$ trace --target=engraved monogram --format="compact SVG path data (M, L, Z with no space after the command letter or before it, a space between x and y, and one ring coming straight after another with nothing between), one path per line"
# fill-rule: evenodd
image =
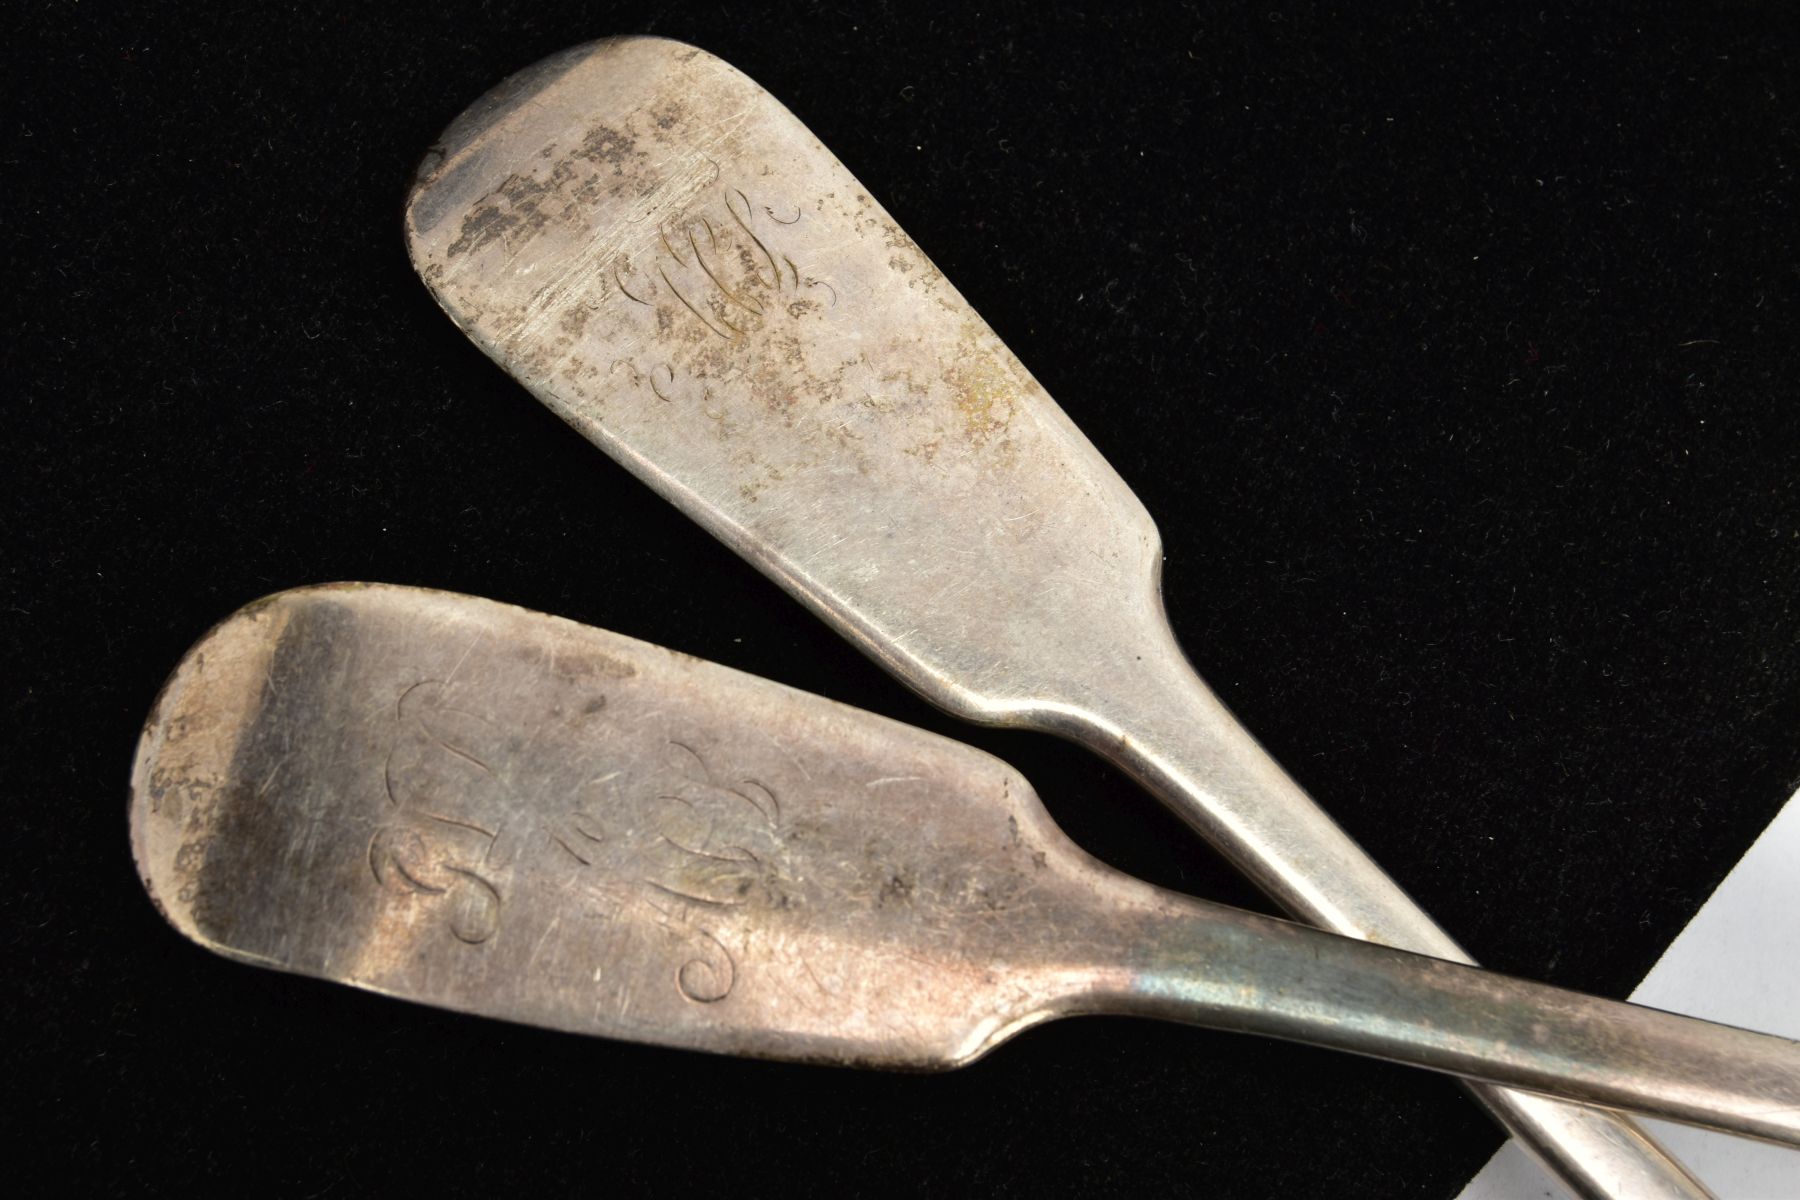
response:
M627 302L653 308L666 298L674 302L710 334L728 341L746 336L778 309L795 318L837 304L837 290L828 282L804 272L790 255L777 249L781 227L797 225L804 216L798 207L780 216L772 206L755 204L742 189L727 187L713 201L659 227L648 243L649 255L639 252L641 265L633 263L631 254L620 253L609 266L614 291Z
M367 845L369 876L387 892L427 906L458 941L476 947L504 935L507 893L527 872L567 874L591 899L590 911L601 920L593 941L611 953L666 956L678 994L695 1003L714 1003L730 995L737 977L736 958L719 932L736 911L755 906L782 908L794 902L781 869L781 800L775 783L721 769L700 733L665 740L649 755L635 754L631 769L583 770L580 778L546 779L532 775L532 742L458 702L459 688L435 679L402 688L390 714L391 734L380 781L386 817ZM619 728L607 721L604 698L591 701L579 718L579 741L603 757Z
M606 373L609 386L626 385L666 404L691 399L717 420L723 417L716 389L730 384L747 385L753 397L767 402L768 381L758 378L754 361L777 361L798 352L798 342L780 332L780 320L798 321L824 314L839 304L838 288L799 264L788 249L807 215L798 207L759 203L741 188L721 187L709 199L634 241L634 248L616 253L600 276L606 295L654 322L656 337L645 343L664 348L641 357L613 359ZM766 348L744 360L735 356L752 337L768 342Z

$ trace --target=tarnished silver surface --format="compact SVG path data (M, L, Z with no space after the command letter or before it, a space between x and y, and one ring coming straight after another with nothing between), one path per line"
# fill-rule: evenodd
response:
M228 956L446 1007L562 1029L721 1052L872 1065L938 1068L966 1063L1030 1024L1075 1012L1137 1013L1301 1040L1800 1144L1800 1044L1530 984L1177 896L1119 874L1083 854L1052 825L1027 782L991 756L904 725L619 636L484 600L402 588L344 584L280 594L245 609L210 632L178 667L147 722L133 773L132 834L137 865L158 907L186 935Z
M970 719L1046 729L1094 747L1141 780L1296 916L1329 929L1449 958L1467 957L1333 824L1243 730L1187 665L1161 614L1159 536L1137 499L960 295L850 173L780 104L727 64L688 46L640 37L580 46L512 77L468 111L427 155L407 210L407 240L419 271L451 318L554 410L930 699ZM1707 1193L1628 1121L1484 1088L1482 1101L1581 1196L1695 1197Z

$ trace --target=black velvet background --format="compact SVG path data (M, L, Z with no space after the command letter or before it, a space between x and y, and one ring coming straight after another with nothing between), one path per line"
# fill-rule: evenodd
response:
M1258 902L1168 816L1111 771L1070 746L956 725L928 709L535 404L445 321L406 264L398 208L413 163L455 113L508 73L580 39L643 30L691 40L739 65L792 107L896 215L1142 496L1164 531L1171 619L1204 674L1280 759L1470 949L1494 968L1624 995L1800 781L1800 246L1795 22L1776 5L1611 17L1483 16L1481 6L1198 5L1112 9L565 4L534 2L399 6L13 5L2 196L7 254L4 439L7 802L3 1077L10 1125L46 1177L116 1192L215 1183L300 1195L706 1191L1065 1193L1149 1189L1221 1196L1451 1196L1500 1138L1449 1082L1317 1051L1145 1023L1095 1019L1042 1028L955 1076L899 1077L715 1059L514 1029L244 968L192 949L162 924L137 888L124 832L125 781L135 732L163 676L208 624L266 591L332 579L382 580L474 592L612 628L949 733L1014 761L1082 845L1152 881L1249 906Z

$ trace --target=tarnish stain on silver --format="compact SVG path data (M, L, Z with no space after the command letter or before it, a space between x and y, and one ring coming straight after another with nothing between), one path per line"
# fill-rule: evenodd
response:
M561 1029L719 1052L891 1067L955 1067L1046 1018L1092 1012L1134 1013L1290 1038L1800 1143L1800 1044L1559 991L1183 898L1120 875L1085 856L1051 824L1028 784L1001 761L931 734L595 629L472 598L400 588L337 586L282 593L217 626L178 667L143 732L133 780L132 838L139 871L167 918L188 937L228 956L454 1009Z

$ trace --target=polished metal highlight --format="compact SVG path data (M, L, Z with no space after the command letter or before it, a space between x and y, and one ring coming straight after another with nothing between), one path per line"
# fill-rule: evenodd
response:
M408 205L405 231L416 268L450 317L548 406L926 697L970 720L1048 730L1092 747L1138 778L1296 917L1338 932L1465 962L1468 957L1331 821L1242 728L1187 664L1161 612L1159 535L1137 498L973 309L860 183L777 101L728 64L689 46L653 38L622 38L576 47L511 77L469 109L425 156ZM1615 1116L1478 1086L1480 1100L1580 1196L1675 1198L1709 1194L1633 1124Z
M1040 1021L1077 1013L1137 1014L1289 1038L1800 1145L1800 1043L1549 988L1189 899L1129 878L1082 853L1052 824L1027 782L999 760L930 733L614 634L485 600L398 587L339 585L282 593L246 608L211 631L178 666L144 728L133 775L132 842L141 877L163 914L188 937L227 956L449 1008L559 1029L724 1053L888 1067L954 1068Z

